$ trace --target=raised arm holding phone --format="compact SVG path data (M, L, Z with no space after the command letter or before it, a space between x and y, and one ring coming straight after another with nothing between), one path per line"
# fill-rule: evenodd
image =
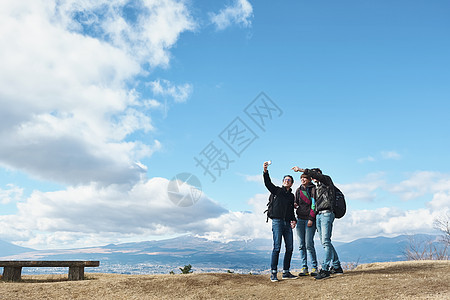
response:
M273 242L273 248L271 260L271 281L274 282L278 281L277 275L279 255L281 247L282 239L284 239L286 249L283 264L283 279L294 279L298 278L290 273L290 266L293 249L293 234L292 229L295 228L296 220L294 213L294 195L291 188L294 182L293 177L289 175L284 176L282 186L280 187L273 184L270 178L268 170L269 162L264 162L263 167L263 173L264 183L266 187L271 193L275 195L273 199L271 215L272 222Z

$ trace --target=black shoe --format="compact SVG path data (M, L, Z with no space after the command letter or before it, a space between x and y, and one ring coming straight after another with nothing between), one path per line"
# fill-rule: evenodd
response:
M340 266L337 268L331 267L330 272L330 274L337 275L343 275L344 272L343 271L342 267Z
M288 271L289 272L283 272L282 279L297 279L297 276L295 276Z
M314 277L318 275L316 268L312 268L311 273L310 271L310 276Z
M329 271L321 270L320 270L318 274L315 278L317 280L330 278L330 273Z
M270 278L271 282L278 282L277 273L271 273L271 274Z

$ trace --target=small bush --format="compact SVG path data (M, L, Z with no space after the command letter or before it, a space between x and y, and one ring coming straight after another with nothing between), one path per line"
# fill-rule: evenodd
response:
M190 269L192 269L192 267L189 263L189 265L185 265L183 268L179 268L183 275L184 274L188 274L194 272Z

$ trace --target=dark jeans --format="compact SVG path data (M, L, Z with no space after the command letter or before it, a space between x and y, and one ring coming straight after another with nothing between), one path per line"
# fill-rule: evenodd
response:
M272 272L276 272L278 267L279 254L281 249L282 237L284 240L286 249L284 258L283 267L283 271L289 271L290 267L291 259L293 251L293 236L292 229L289 222L281 219L273 219L272 221L273 243L274 241L271 262L271 268Z

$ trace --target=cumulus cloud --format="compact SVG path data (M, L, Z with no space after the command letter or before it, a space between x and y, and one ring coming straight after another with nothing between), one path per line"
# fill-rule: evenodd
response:
M333 239L346 242L361 238L367 238L381 236L391 237L404 234L427 233L435 233L432 225L434 219L439 212L423 209L405 211L392 207L385 207L373 210L350 210L344 218L336 220L333 225Z
M353 199L351 200L370 202L375 200L376 196L376 190L382 188L386 186L386 182L383 178L385 173L380 172L376 173L369 174L359 182L355 182L348 184L336 184L342 191L346 196L347 199Z
M21 188L13 184L7 184L5 189L0 189L0 203L2 204L6 204L19 201L22 198L23 194L23 188Z
M266 216L262 213L265 211L268 198L267 194L258 194L251 198L248 203L252 208L252 212L235 212L231 211L216 218L211 218L205 221L206 226L203 232L196 233L198 236L213 240L219 241L248 240L258 238L271 238L271 222L266 223Z
M450 184L449 175L432 172L417 172L410 175L408 179L396 184L386 184L383 173L368 174L362 181L349 184L338 185L345 194L348 204L348 210L345 217L334 222L333 229L333 240L348 242L360 238L383 236L394 236L405 234L425 233L436 234L433 224L434 220L443 214L450 212ZM229 241L238 239L245 240L256 238L271 238L270 222L265 224L266 217L261 213L266 209L267 194L257 194L247 202L252 207L251 212L230 212L223 214L219 217L206 220L205 232L199 236L220 241ZM414 192L415 197L427 194L432 195L431 200L426 203L426 208L404 210L394 206L379 208L374 210L360 209L353 209L351 203L355 201L377 201L376 189L382 189L390 192L392 196L401 195L412 187L416 188L419 179L426 188L419 188L419 192Z
M441 191L434 194L432 199L428 204L429 208L433 211L441 211L441 213L445 213L449 211L450 211L450 188L445 191ZM450 183L449 183L448 187L450 187Z
M387 183L383 178L385 174L381 173L371 174L361 182L343 185L342 189L346 195L347 201L350 201L347 214L344 218L335 222L333 235L335 239L343 241L350 241L361 237L394 236L402 234L427 233L437 233L433 227L433 221L443 213L450 211L450 175L437 172L422 171L418 171L408 175L407 179L396 183L392 182ZM353 210L351 207L351 202L356 200L371 201L376 201L377 197L377 189L387 192L391 197L396 196L405 201L409 201L421 197L429 197L430 200L426 202L425 208L404 210L398 208L394 206L380 208L373 210ZM349 228L358 228L358 230L349 230Z
M253 16L253 8L249 1L245 0L235 0L232 5L226 7L216 14L211 13L210 18L211 22L215 25L218 30L223 30L232 25L233 24L237 24L242 26L247 27L251 26L251 19Z
M174 204L170 199L168 191L169 180L162 178L154 178L150 180L142 180L133 186L117 185L102 186L93 183L54 192L43 192L35 191L30 197L17 202L18 214L0 216L0 236L21 245L36 248L48 248L93 246L114 242L125 242L131 240L144 240L150 236L165 236L189 233L212 240L221 241L246 240L258 238L271 238L271 222L266 223L266 217L263 213L266 208L268 193L258 194L248 200L250 211L229 211L203 193L198 192L199 200L193 206L181 207ZM436 233L433 227L434 219L450 211L450 180L440 173L441 180L430 185L431 200L426 203L426 208L403 210L394 206L379 208L374 210L354 209L351 204L354 200L351 191L345 192L349 206L346 217L334 221L333 239L339 241L351 241L359 238L420 233ZM369 174L366 179L382 180L380 174ZM191 188L187 185L183 185L190 194ZM10 191L17 191L16 187L10 187Z
M136 1L122 0L114 1L104 0L88 1L67 0L56 2L54 17L67 29L76 32L80 32L109 43L126 53L140 60L149 62L153 66L168 66L170 58L170 54L167 50L175 44L179 37L180 33L186 30L193 30L197 27L183 1L168 0L160 1Z
M362 238L382 236L395 236L403 234L428 233L432 234L436 232L433 227L433 223L434 219L442 214L442 210L426 209L411 210L405 211L392 207L386 207L373 210L353 210L350 208L344 218L335 220L333 227L333 240L347 242ZM265 223L266 217L262 213L265 209L267 201L267 195L257 195L248 203L253 205L252 212L231 212L225 213L216 218L212 218L205 221L206 226L203 233L198 233L198 236L218 241L247 240L258 238L271 239L271 222ZM447 204L450 197L447 197L446 202Z
M390 185L389 190L390 192L398 194L405 201L413 199L424 195L428 193L449 192L450 190L450 175L437 172L423 171L418 171L411 174L409 174L409 178L400 182L401 183Z
M170 49L176 42L182 32L195 29L195 24L184 2L172 0L160 1L77 1L73 0L53 1L23 1L5 0L0 3L0 61L2 67L0 71L0 140L9 141L0 148L0 165L19 170L38 178L70 184L87 184L91 181L104 184L119 183L132 183L138 181L145 172L136 162L158 150L160 144L156 140L147 145L129 138L136 131L147 133L154 129L150 115L152 109L161 106L157 100L141 99L140 93L129 87L129 83L139 75L146 75L145 65L167 67L170 60ZM176 96L178 101L185 101L187 91L178 88Z
M175 205L170 199L167 192L169 180L162 178L154 178L146 181L141 181L131 187L122 185L111 185L104 187L93 184L69 188L65 190L53 192L44 192L36 191L29 197L18 204L18 214L12 215L0 216L0 221L2 225L0 235L19 244L39 248L65 247L77 245L85 246L90 243L97 241L94 245L98 245L98 241L109 239L120 241L132 236L141 238L147 236L178 234L189 232L198 233L203 231L205 227L205 220L219 218L221 214L228 213L225 209L202 193L198 193L199 199L193 206L183 207Z

